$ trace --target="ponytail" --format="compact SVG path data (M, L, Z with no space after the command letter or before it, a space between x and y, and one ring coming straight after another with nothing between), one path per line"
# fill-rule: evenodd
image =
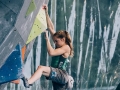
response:
M70 35L67 31L64 31L66 35L65 40L66 40L66 44L69 45L70 49L71 49L70 54L71 58L74 54L72 42Z

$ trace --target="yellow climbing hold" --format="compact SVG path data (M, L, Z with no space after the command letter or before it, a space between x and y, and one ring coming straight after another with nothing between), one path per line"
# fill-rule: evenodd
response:
M44 9L41 8L38 14L37 15L37 16L32 27L30 34L26 43L27 44L39 35L41 34L39 33L42 33L45 29L46 31L47 26L46 21L46 17Z
M30 4L26 13L26 17L27 16L34 11L36 7L35 4L34 0L31 0Z

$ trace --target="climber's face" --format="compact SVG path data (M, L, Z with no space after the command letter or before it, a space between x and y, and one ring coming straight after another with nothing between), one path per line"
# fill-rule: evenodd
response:
M58 46L58 48L63 46L64 44L65 46L65 38L60 38L54 37L54 42L56 46L57 48Z

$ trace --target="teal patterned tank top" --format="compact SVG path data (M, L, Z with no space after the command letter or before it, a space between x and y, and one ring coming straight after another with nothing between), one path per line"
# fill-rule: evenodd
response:
M68 58L65 58L61 55L57 56L53 56L52 58L51 67L58 68L64 70L66 70L68 61Z

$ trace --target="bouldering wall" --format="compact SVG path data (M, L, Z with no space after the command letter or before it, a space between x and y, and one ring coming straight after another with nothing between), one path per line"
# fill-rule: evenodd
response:
M21 53L20 54L18 62L22 68L24 64L27 57L30 52L30 51L33 46L35 38L39 35L47 28L46 23L45 13L43 9L42 10L42 5L48 3L48 0L0 0L0 51L1 49L0 56L0 73L2 73L0 77L2 77L2 74L6 72L5 69L6 65L10 67L12 67L13 62L10 65L7 63L12 61L10 58L10 57L13 53L15 57L11 58L17 59L18 55L13 52L16 51L16 47L18 44L20 48L19 49L21 50L17 50ZM5 84L0 84L0 90L4 90L3 89L6 85L4 82L9 82L13 80L9 79L9 80L2 82L4 81L1 79L0 78L0 82ZM19 78L22 76L20 75L21 76L16 78L16 79ZM20 60L22 64L19 63ZM16 63L17 65L17 60ZM8 76L8 73L7 74Z

